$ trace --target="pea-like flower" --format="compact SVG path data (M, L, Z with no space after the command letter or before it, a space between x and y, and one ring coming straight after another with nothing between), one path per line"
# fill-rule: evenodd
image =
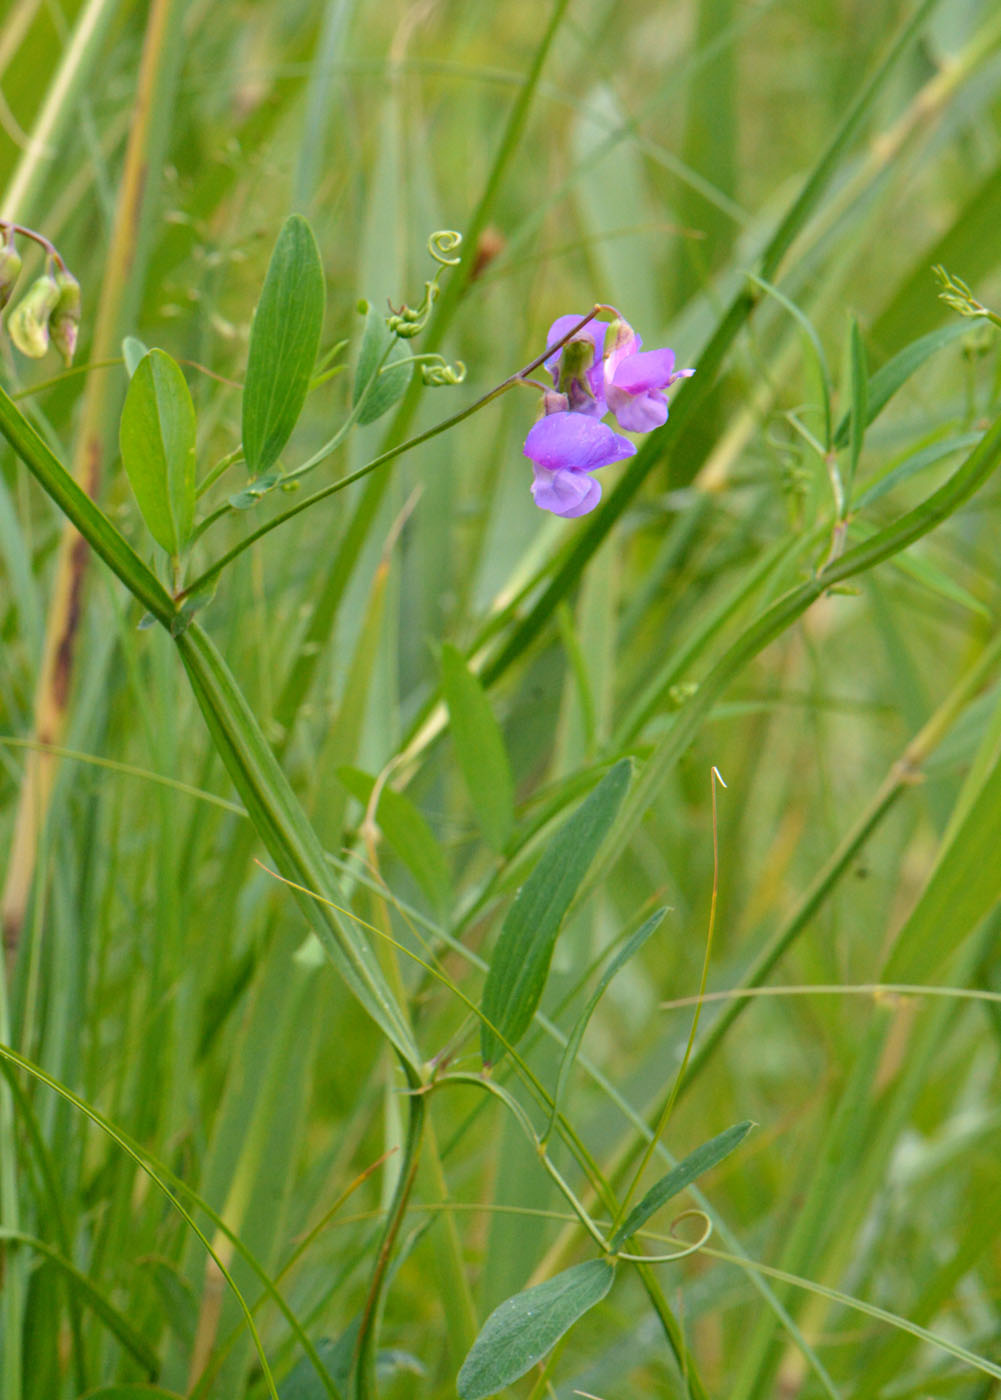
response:
M547 408L551 406L557 411L550 411L533 426L525 441L524 454L533 461L533 483L531 489L536 505L559 516L578 517L594 509L601 497L601 484L590 474L605 466L635 454L636 447L609 427L584 413L559 408L556 402L561 396L547 395Z
M559 342L585 318L569 315L558 318L549 329L545 362L556 387L543 393L543 416L529 432L523 451L533 462L532 496L539 507L564 517L578 517L594 509L601 497L601 486L591 474L605 466L635 454L637 447L600 420L611 410L619 427L634 432L646 432L663 424L669 414L665 392L676 380L690 376L694 369L675 370L674 352L666 348L642 354L640 336L611 308L615 318L608 326L591 319L560 346Z
M646 432L662 425L668 417L668 407L664 391L678 380L695 374L693 369L675 370L675 356L673 350L667 348L641 353L642 340L625 320L617 319L608 327L604 342L603 377L603 394L608 408L614 415L620 427L633 432Z

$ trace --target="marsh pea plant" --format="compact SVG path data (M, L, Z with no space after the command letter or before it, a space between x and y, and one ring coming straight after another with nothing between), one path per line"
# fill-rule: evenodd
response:
M500 932L478 1009L436 961L410 955L473 1011L481 1024L482 1075L446 1068L419 1047L399 978L388 979L366 929L342 920L320 844L228 668L193 618L208 604L230 565L251 543L416 445L456 425L546 364L556 387L543 389L542 416L527 434L523 453L533 461L535 504L558 515L576 517L597 506L602 489L591 473L635 453L636 446L599 420L611 410L621 428L645 433L667 420L666 389L695 371L676 371L671 349L643 353L636 331L610 307L557 318L538 357L470 406L275 515L187 583L184 579L194 547L225 514L252 511L275 490L291 490L334 455L352 428L376 421L404 397L416 373L425 386L460 386L466 368L410 348L429 322L443 269L457 262L458 233L432 234L427 248L437 267L417 305L381 312L367 303L354 366L350 411L327 442L300 464L286 468L282 460L309 392L321 392L347 340L319 360L326 287L317 243L305 219L293 215L279 233L253 320L242 399L242 440L198 479L196 413L183 371L167 353L128 338L123 351L129 380L120 426L121 460L149 539L159 547L154 572L107 518L80 491L6 395L5 430L46 488L146 610L141 626L160 622L174 638L217 749L282 876L302 900L316 934L347 984L392 1044L406 1079L409 1127L368 1297L351 1337L347 1386L351 1395L373 1395L376 1382L376 1323L418 1166L427 1099L450 1086L473 1085L505 1105L600 1254L510 1298L490 1315L458 1373L462 1400L492 1396L544 1359L574 1322L609 1293L619 1259L650 1262L625 1248L657 1210L735 1148L751 1126L744 1122L710 1140L656 1182L633 1208L617 1200L564 1119L560 1102L589 1017L611 979L662 922L663 910L646 920L606 970L598 989L569 1038L555 1086L549 1091L516 1052L538 1012L560 927L620 808L630 780L630 760L616 763L560 831L515 897ZM41 357L52 340L71 361L80 306L79 289L54 249L46 248L57 267L34 283L8 319L10 336L24 353ZM470 732L471 750L498 746L482 690L459 653L450 654L444 686L456 724ZM553 1132L562 1137L613 1218L611 1230L598 1226L547 1150ZM526 1107L491 1072L508 1053L549 1125L540 1133ZM247 485L199 515L199 502L239 463L250 475ZM653 1294L679 1365L690 1365L683 1337L658 1289ZM12 287L20 270L11 235L42 236L6 224L5 288ZM676 1260L699 1246L684 1245L659 1257ZM594 319L606 309L614 318L609 326Z
M998 270L997 6L982 0L863 7L874 49L836 64L830 5L694 3L696 40L680 85L660 30L669 7L616 5L452 7L491 47L442 64L420 46L450 6L293 5L281 35L269 5L241 7L247 50L236 57L228 6L16 5L0 49L74 25L29 141L10 114L34 110L30 61L4 69L0 138L19 149L0 217L0 669L3 970L0 999L0 1400L563 1400L575 1392L605 1400L876 1400L937 1394L984 1400L999 1379L997 1106L1001 785L996 470L1001 460ZM142 73L129 123L111 99L70 122L109 45L132 63L146 24ZM814 67L784 115L789 71L788 32L816 23ZM452 91L423 121L415 97L454 83L489 95L475 118ZM398 10L377 121L371 55ZM359 148L330 139L347 113Z

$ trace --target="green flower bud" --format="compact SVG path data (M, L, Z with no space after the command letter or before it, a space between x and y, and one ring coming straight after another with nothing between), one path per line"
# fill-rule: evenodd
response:
M22 261L14 240L13 230L7 227L4 231L3 241L0 245L0 310L8 303L21 269Z
M76 346L80 318L81 298L79 283L67 270L63 269L56 273L56 282L59 288L59 298L51 314L49 325L53 346L62 354L67 368L71 365Z
M60 289L56 279L49 273L45 273L34 282L8 318L7 327L14 344L26 355L32 358L44 357L49 345L49 318L59 299Z

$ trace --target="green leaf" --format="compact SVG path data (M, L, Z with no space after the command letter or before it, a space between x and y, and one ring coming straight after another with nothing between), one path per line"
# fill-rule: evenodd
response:
M750 280L771 296L788 311L801 327L812 350L818 373L824 424L823 445L829 451L832 444L832 386L830 374L821 340L813 324L803 311L781 291L764 278L749 272Z
M198 1306L193 1289L171 1260L158 1257L148 1257L140 1261L140 1266L154 1285L167 1326L187 1351L194 1343L198 1319Z
M573 1267L545 1282L508 1298L487 1319L459 1372L457 1387L461 1400L484 1400L515 1381L546 1355L578 1319L607 1296L614 1278L615 1267L608 1259L596 1259Z
M324 314L325 280L319 252L309 224L299 214L289 216L278 235L252 325L242 406L242 438L245 461L252 477L272 468L289 439L303 408L319 346Z
M442 650L442 682L444 697L449 711L451 732L458 760L479 824L488 843L497 851L503 850L514 824L514 785L502 735L480 682L469 669L461 653L453 646L446 644Z
M361 426L375 421L393 406L405 393L414 369L408 348L400 343L390 331L383 315L366 303L365 322L355 375L352 404L355 408L365 398L356 420ZM407 359L405 364L393 363Z
M351 1346L345 1348L342 1338L336 1342L325 1338L319 1340L315 1346L316 1354L326 1371L327 1379L326 1383L320 1378L310 1358L303 1356L281 1384L281 1400L327 1400L332 1387L335 1394L340 1394L346 1387L350 1370ZM349 1339L352 1345L357 1332L356 1326L351 1331Z
M669 1200L678 1194L700 1176L727 1156L740 1144L753 1125L750 1121L744 1121L726 1130L697 1148L651 1187L642 1199L631 1211L611 1241L611 1249L617 1249Z
M614 819L629 783L632 763L627 758L617 763L548 845L546 851L516 897L504 921L484 987L481 1009L488 1023L481 1027L481 1047L484 1064L495 1064L503 1055L506 1045L514 1045L528 1027L541 999L558 931L571 902Z
M126 336L122 343L122 351L126 369L130 379L144 356L148 353L148 347L138 338L131 336Z
M969 333L969 324L963 321L958 321L925 335L906 347L885 364L868 382L865 426L870 425L907 380L938 350ZM839 449L849 445L852 417L850 410L840 421L834 434L834 445Z
M376 820L386 839L409 870L433 906L440 911L446 909L452 900L448 869L439 845L420 811L408 797L388 787L383 787L375 814ZM335 776L359 802L367 805L374 785L374 778L356 768L340 767L335 770Z
M548 1138L555 1127L568 1080L588 1023L601 998L615 976L638 951L659 926L667 912L665 907L654 913L629 939L608 964L583 1012L574 1026L565 1046L558 1073L550 1119L544 1137Z
M866 351L857 320L854 316L851 323L850 342L851 372L851 405L849 439L849 461L846 491L846 509L850 505L853 486L862 449L865 430L868 420L868 395L869 389Z
M855 503L857 511L869 506L904 482L937 464L946 458L976 445L984 437L982 432L971 432L934 443L908 457L897 466L892 468L873 482Z
M190 539L194 520L196 421L194 408L184 376L175 361L163 351L155 348L142 358L130 381L120 423L120 446L123 463L143 518L152 536L171 557L180 556Z

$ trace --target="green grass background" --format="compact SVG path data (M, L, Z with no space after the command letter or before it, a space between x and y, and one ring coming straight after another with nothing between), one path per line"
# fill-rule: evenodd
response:
M719 765L719 895L709 988L735 988L776 939L784 951L732 1025L711 1002L664 1145L676 1157L744 1117L758 1129L703 1186L721 1260L707 1250L657 1271L709 1396L982 1397L996 1395L1001 1332L999 1016L990 1001L837 991L883 980L999 991L999 494L993 478L931 535L823 596L737 663L701 711L699 687L774 600L808 581L829 555L835 510L823 452L823 347L836 422L852 407L851 321L857 320L870 370L950 320L929 269L942 261L989 305L1001 301L1001 23L993 0L938 0L841 142L835 135L916 4L818 0L574 0L562 6L297 0L251 3L8 0L0 33L0 213L44 230L82 281L85 311L77 373L59 379L0 344L4 379L64 461L77 450L82 393L96 393L110 443L128 380L120 364L90 366L94 308L118 278L124 328L182 361L198 412L200 475L237 444L249 321L277 230L291 208L310 218L327 273L324 349L361 335L357 301L418 301L433 228L490 234L496 254L474 280L452 273L426 342L469 367L465 385L408 396L398 414L356 432L322 477L331 480L487 391L542 351L551 320L605 300L698 372L699 399L610 530L536 512L521 446L536 406L522 389L274 533L230 568L204 617L342 876L343 907L415 950L429 945L472 999L510 900L561 819L622 753L637 763L631 805L561 937L542 1010L566 1032L604 956L660 903L672 912L606 995L588 1031L565 1111L604 1168L637 1158L637 1127L671 1088L692 1012L661 1005L698 991L713 880L710 766ZM210 742L172 647L98 563L90 567L69 724L20 955L6 988L4 1041L153 1155L231 1269L255 1316L284 1400L333 1394L302 1361L302 1344L243 1253L273 1281L323 1360L363 1304L394 1174L405 1109L397 1064L311 940L299 906L271 874ZM116 1141L37 1076L14 1070L0 1111L4 1262L0 1333L3 1400L63 1400L127 1381L212 1400L254 1400L268 1393L241 1312L189 1225ZM470 1086L431 1097L432 1136L401 1234L380 1332L383 1395L449 1397L476 1324L528 1280L594 1252L516 1127ZM999 411L1001 365L994 330L974 323L923 363L864 436L848 547L903 517L954 471ZM12 839L61 521L6 444L0 452L0 852ZM512 1394L689 1395L639 1278L623 1268L614 1293L567 1338L547 1379L528 1377ZM517 822L495 850L436 703L446 642L482 670L513 774ZM144 219L132 264L107 259L148 16L160 15ZM421 1053L477 1069L475 1027L458 999L403 958L400 968ZM348 411L347 375L314 390L285 460L305 460ZM700 357L751 270L780 288L813 330L762 289L718 366ZM142 554L153 555L112 450L101 501ZM376 834L339 769L381 775L394 760ZM197 548L201 568L247 532L249 517L231 512ZM825 176L770 266L761 252L819 170ZM525 1055L551 1086L559 1047L543 1029ZM911 468L868 504L863 493L905 463ZM893 1315L889 1319L809 1289L812 1283ZM993 1376L948 1351L951 1343L988 1360ZM566 1149L553 1147L561 1168L586 1192ZM604 471L606 507L621 468Z

